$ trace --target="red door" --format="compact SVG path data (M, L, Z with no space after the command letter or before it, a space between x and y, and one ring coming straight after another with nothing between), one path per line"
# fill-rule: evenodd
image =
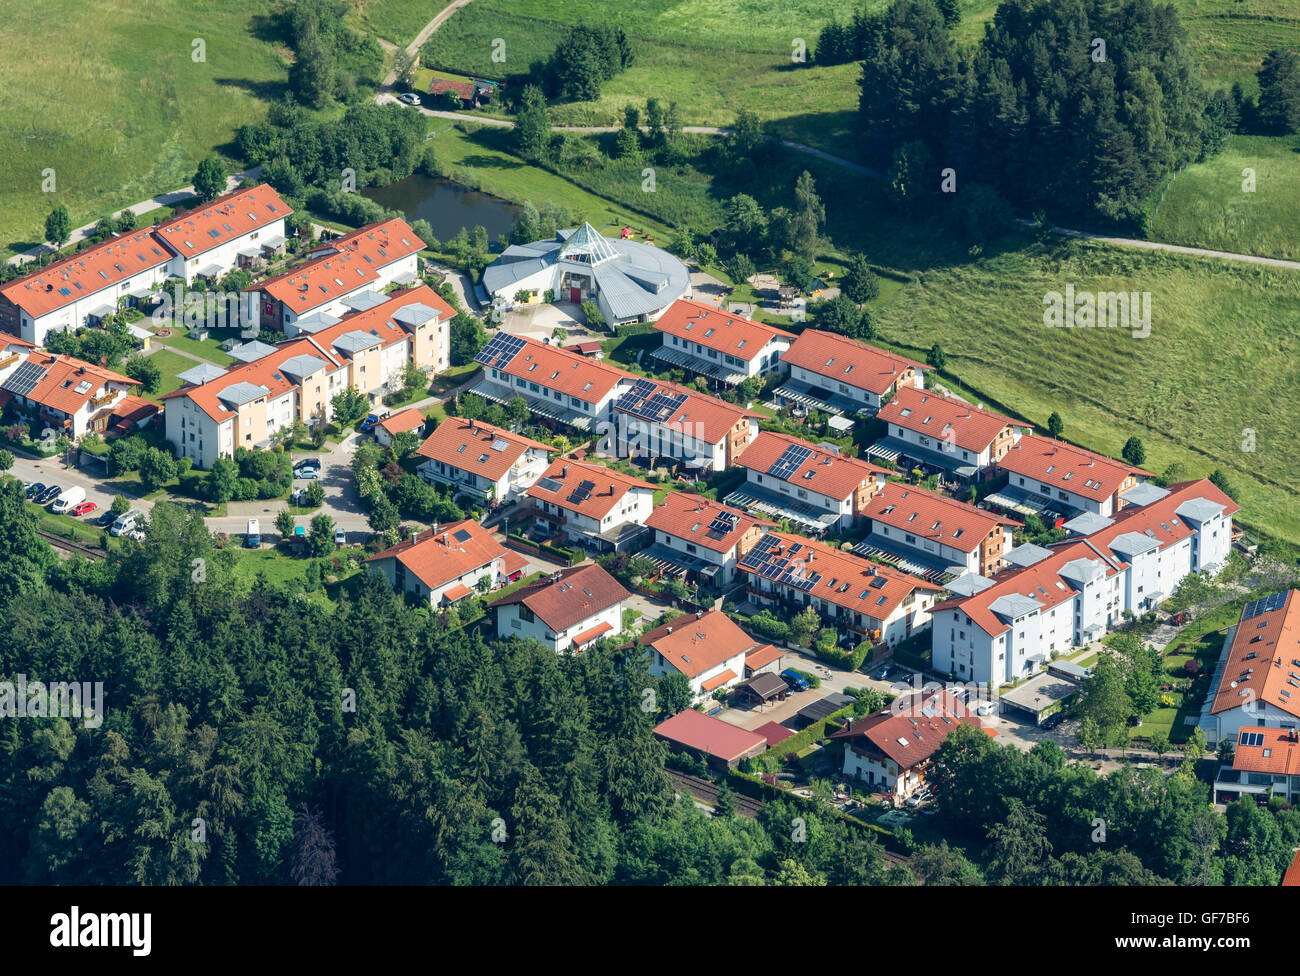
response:
M571 303L580 304L581 300L580 296L581 292L579 288L571 288Z

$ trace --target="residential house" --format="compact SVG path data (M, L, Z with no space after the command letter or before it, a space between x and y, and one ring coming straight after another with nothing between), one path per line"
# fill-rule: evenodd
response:
M983 729L983 725L950 691L941 691L931 694L919 693L906 700L854 721L829 737L844 742L843 774L866 783L877 792L891 795L896 802L906 799L923 785L933 757L949 734L961 724Z
M55 330L72 330L99 322L118 311L121 302L137 291L144 294L167 279L174 255L155 235L150 227L99 243L0 286L0 329L37 345L44 345L48 333Z
M30 352L36 348L34 343L6 333L0 333L0 386L21 364L25 362Z
M415 408L408 408L392 414L377 423L373 429L376 440L380 445L386 447L392 444L393 438L402 433L413 432L421 434L425 425L426 419L421 411Z
M152 232L173 254L167 269L169 277L183 280L187 286L200 276L211 281L261 256L265 247L275 249L285 244L286 218L294 212L268 183L236 190L178 215L156 226Z
M794 335L781 329L734 314L705 303L680 298L671 305L654 324L661 335L661 347L651 352L651 356L672 367L680 368L730 386L736 386L750 378L765 375L782 368L782 357L795 339Z
M546 445L496 426L473 420L451 417L441 422L417 449L417 454L427 459L416 471L427 482L445 484L481 499L503 503L515 501L545 473L551 451Z
M1049 660L1053 651L1062 652L1100 638L1122 620L1125 610L1137 615L1159 604L1187 574L1204 571L1215 572L1225 563L1231 544L1232 518L1239 507L1207 480L1179 484L1147 494L1148 503L1124 508L1101 531L1048 548L1021 546L1005 555L1011 566L974 591L967 591L935 606L932 633L932 668L967 681L1003 683L1030 675Z
M391 283L408 284L414 281L418 272L417 254L425 245L402 219L396 218L381 223L368 225L317 248L305 263L283 274L258 282L243 291L254 298L260 328L281 331L291 337L299 320L318 314L343 314L346 309L363 310L382 303L383 297L377 293Z
M639 555L665 561L696 575L698 581L720 587L734 582L737 563L772 525L702 495L669 492L645 521L650 533L651 545Z
M893 646L930 624L930 609L944 592L939 585L871 561L861 556L798 536L769 531L737 564L746 577L749 597L759 604L777 609L787 618L811 606L826 625L857 641L868 640Z
M1237 737L1238 732L1250 727L1291 730L1300 729L1300 590L1291 589L1252 601L1244 607L1240 619L1228 635L1220 668L1216 672L1216 684L1210 702L1205 728L1207 741L1212 744Z
M477 356L475 360L483 365L483 377L471 392L498 403L507 403L516 396L523 397L532 413L584 431L597 431L601 422L613 420L612 404L629 388L636 377L626 371L555 346L499 331Z
M722 611L709 611L702 613L683 615L642 635L641 642L650 655L649 670L654 677L664 677L679 672L688 680L694 699L700 700L720 689L728 688L744 680L746 655L757 643Z
M533 511L537 529L563 537L598 551L623 550L642 535L653 506L654 485L599 464L562 458L552 463L540 479L524 493L537 504Z
M89 433L104 433L116 408L128 397L128 390L138 382L120 373L67 356L31 350L0 384L0 404L12 402L18 407L33 414L37 424L34 435L40 436L41 424L52 428L59 434L75 440Z
M857 549L867 556L880 550L902 556L916 567L900 564L901 568L914 572L938 568L957 577L967 573L991 576L1006 565L1003 555L1012 548L1012 523L969 505L919 487L895 481L886 483L868 502L862 514L869 520L869 534Z
M647 379L635 378L629 389L613 402L613 425L599 445L602 453L622 458L646 458L651 463L669 459L683 462L686 467L702 472L719 472L734 464L759 431L758 415L735 405L671 383Z
M434 607L455 604L475 591L484 592L503 583L527 564L519 554L502 547L489 532L472 519L415 533L408 539L365 560L370 571L382 574L389 584L402 593L412 594L421 602Z
M773 392L781 402L800 405L835 415L848 414L874 415L880 407L895 395L900 386L923 388L925 365L905 357L891 353L835 333L817 329L807 329L798 336L781 358L790 371L790 378Z
M1293 723L1288 727L1245 724L1228 737L1235 740L1232 762L1219 768L1214 785L1214 803L1229 804L1247 795L1262 803L1275 795L1293 806L1300 798L1300 731Z
M905 458L934 466L959 479L978 480L992 475L997 464L1032 426L969 404L956 398L905 385L898 389L894 398L879 410L877 417L886 423L887 434L868 450L868 454L895 462Z
M997 468L1008 474L1008 486L1001 491L1017 498L1028 496L1027 503L1057 509L1061 508L1108 518L1120 508L1122 494L1150 477L1150 472L1056 439L1041 437L1021 437L997 462Z
M619 582L597 564L588 564L562 570L543 580L516 590L490 604L495 610L498 638L518 637L537 640L556 651L580 652L597 639L617 636L622 630L623 604L631 595Z
M798 438L763 430L735 462L746 471L746 481L725 499L727 504L754 511L774 519L787 519L810 533L818 534L829 529L847 528L866 511L867 503L884 485L889 472L881 467L841 453L832 445L815 446Z

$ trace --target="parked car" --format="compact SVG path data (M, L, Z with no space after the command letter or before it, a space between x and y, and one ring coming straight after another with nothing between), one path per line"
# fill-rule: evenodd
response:
M113 525L118 516L111 508L106 510L96 519L92 523L98 527L107 527Z
M46 505L50 503L62 493L62 488L57 485L52 485L47 487L37 496L33 499L40 505Z
M369 433L373 428L382 418L378 415L370 413L360 425L359 430L363 433Z
M807 690L810 686L809 681L800 674L792 669L785 669L780 675L792 691L800 691Z
M998 709L998 703L993 700L989 700L980 704L977 709L978 716L987 716L994 715Z
M52 505L52 511L56 513L67 513L87 499L85 489L80 486L71 486L59 494Z
M82 517L90 514L95 511L98 507L96 503L89 501L83 501L72 509L71 513L73 516Z
M932 793L928 787L923 787L906 799L905 804L908 808L915 809L932 798Z
M25 490L26 498L33 499L37 497L46 489L45 484L37 482L37 483L28 484Z
M110 534L114 537L119 537L129 535L136 528L136 523L143 514L137 510L131 510L115 519L110 529Z
M305 467L295 468L293 473L295 478L302 479L318 479L320 476L320 470L319 466L307 466Z
M260 535L260 525L258 519L248 519L246 528L245 548L258 548L261 542Z
M334 541L335 545L340 546L346 545L346 533L342 528L337 528L334 534Z
M1043 720L1040 727L1046 730L1054 729L1062 723L1065 717L1063 712L1057 711Z
M294 462L293 467L295 471L302 468L306 468L310 467L319 469L321 465L320 458L301 458Z
M399 101L403 102L409 105L417 106L421 104L421 100L418 94L410 92L406 92L398 96Z

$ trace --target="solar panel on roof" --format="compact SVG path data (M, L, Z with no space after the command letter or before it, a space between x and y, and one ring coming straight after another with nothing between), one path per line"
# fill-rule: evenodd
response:
M1245 606L1241 619L1244 621L1260 615L1280 609L1285 603L1287 592L1283 591L1260 599L1252 601Z
M557 492L562 487L561 482L549 477L541 477L537 483L542 489L553 492Z
M527 343L521 337L505 333L497 333L478 354L475 358L475 362L494 368L502 369L508 367L513 360Z
M502 452L508 449L510 445L508 441L498 438L493 441L491 447L493 451Z
M44 376L46 372L46 367L32 362L26 362L21 365L3 385L3 389L17 396L25 396L31 392Z
M656 392L657 386L654 382L642 379L635 381L632 389L616 401L615 409L646 420L662 422L671 417L687 399L687 394Z
M768 474L779 479L788 481L793 474L804 464L811 455L811 449L800 445L789 445L768 470Z
M709 530L718 532L723 534L727 534L735 529L738 522L739 515L731 513L719 513L711 522L709 526Z
M870 586L877 589L882 588L887 585L887 580L881 576L876 576L871 580Z
M471 535L467 530L461 529L453 534L453 538L462 543L470 539Z
M588 480L583 480L571 493L568 498L568 501L573 504L580 504L591 497L592 492L595 487L595 482Z

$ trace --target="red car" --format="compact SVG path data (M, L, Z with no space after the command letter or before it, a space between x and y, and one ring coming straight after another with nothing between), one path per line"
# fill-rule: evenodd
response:
M85 501L74 507L71 512L72 515L79 517L88 515L97 509L97 504L89 501Z

